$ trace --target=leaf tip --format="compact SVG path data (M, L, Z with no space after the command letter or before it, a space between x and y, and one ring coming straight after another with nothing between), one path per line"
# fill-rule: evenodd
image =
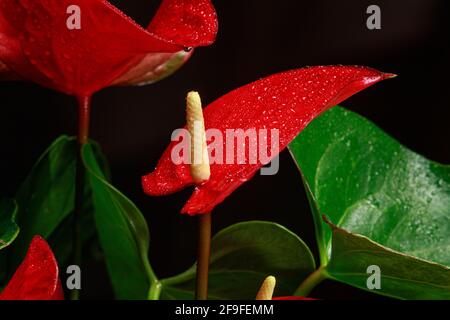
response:
M384 73L383 75L385 80L386 79L392 79L398 77L398 76L397 74L389 73Z

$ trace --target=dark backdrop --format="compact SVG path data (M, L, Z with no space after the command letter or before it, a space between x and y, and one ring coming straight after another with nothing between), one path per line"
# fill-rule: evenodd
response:
M152 238L150 255L157 274L163 277L182 271L194 262L196 219L179 215L179 210L190 195L191 190L164 198L150 198L144 195L140 186L140 176L152 170L169 140L171 132L184 124L184 98L187 90L199 90L206 104L230 90L269 74L308 65L351 64L367 65L388 72L396 73L400 77L379 84L345 102L345 106L369 118L408 147L436 161L450 163L449 125L450 109L448 100L449 88L449 19L444 0L349 1L259 0L214 0L220 20L220 31L216 43L211 47L199 49L188 64L167 80L146 87L110 88L96 94L93 100L92 137L100 142L110 162L115 185L138 204L148 220ZM12 196L42 151L60 134L75 134L76 108L74 99L29 83L0 83L0 131L2 156L0 160L0 195ZM298 172L285 151L281 156L280 173L275 176L257 176L233 193L214 213L214 232L238 221L255 219L276 221L292 229L302 237L316 253L312 221ZM83 295L87 298L109 298L111 292L103 266L90 262L85 270ZM121 1L111 1L144 26L150 20L159 2L147 0ZM314 295L324 298L379 298L374 295L336 283L325 282L316 289ZM366 8L371 4L378 4L382 10L382 30L370 31L366 28Z

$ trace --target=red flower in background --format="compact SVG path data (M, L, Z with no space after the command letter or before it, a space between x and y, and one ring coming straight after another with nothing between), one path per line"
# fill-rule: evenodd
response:
M164 0L154 18L146 29L142 28L120 11L105 0L0 0L0 78L8 78L19 77L72 95L87 96L109 85L139 84L155 81L169 74L187 60L191 53L179 52L189 48L209 45L214 41L217 31L217 20L214 8L209 0ZM79 14L79 25L75 28L68 28L68 19L74 14Z
M6 287L0 294L0 300L63 300L64 298L62 287L59 278L59 271L57 262L49 246L45 240L39 236L34 236L24 260L16 271Z
M227 129L241 129L245 131L249 129L279 129L279 153L317 116L356 93L382 80L393 76L369 68L352 66L331 66L300 69L274 75L242 87L227 94L209 105L204 111L205 127L207 131L209 128L218 129L225 137ZM235 148L233 164L224 164L210 163L211 176L208 181L196 187L194 193L181 211L191 215L208 213L241 185L248 180L265 164L259 161L255 164L238 164ZM171 143L162 156L154 172L143 177L142 181L144 190L148 194L154 196L167 195L194 184L190 174L189 164L174 164L171 158L172 150L178 142ZM278 153L270 154L271 145L267 143L267 153L273 159ZM223 151L227 148L225 139L223 139Z

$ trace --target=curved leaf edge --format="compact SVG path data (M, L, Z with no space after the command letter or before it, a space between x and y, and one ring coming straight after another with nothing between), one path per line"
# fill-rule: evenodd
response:
M145 232L148 235L146 244L142 245L140 240L136 236L136 226L132 223L130 223L128 217L123 217L131 231L134 237L135 243L141 256L141 260L144 268L148 275L151 284L156 283L159 281L154 272L150 264L149 260L148 255L150 240L150 234L147 223L141 212L137 206L127 197L103 177L96 172L88 163L88 157L93 155L92 144L87 144L83 147L82 154L82 158L84 166L88 174L90 174L93 178L97 180L121 198L125 202L136 211L141 214L136 217L141 220L140 225L146 229Z
M0 199L0 210L5 210L6 214L11 218L8 222L8 223L14 230L12 234L13 235L10 235L9 239L5 240L1 234L0 236L0 250L1 250L7 247L12 244L17 237L20 231L20 227L18 225L16 221L16 217L18 212L18 206L16 201L12 199L4 198L6 199Z
M388 247L382 245L372 240L368 237L360 234L350 232L333 224L324 214L323 219L326 223L332 230L334 238L335 233L340 233L354 237L367 242L376 247L391 254L407 259L411 261L422 263L432 267L441 269L443 271L450 272L450 267L445 266L435 262L430 261L416 257L394 250ZM404 300L406 298L394 294L390 294L383 291L377 291L371 290L364 286L358 286L351 284L350 285L371 293L377 293L377 294L392 298L400 299ZM323 265L325 277L348 285L348 283L342 280L337 277L333 276L333 272L328 269L328 265ZM366 277L367 277L367 273L360 273ZM406 279L404 281L408 282L410 280ZM330 260L333 258L331 256Z
M294 153L291 146L296 140L288 146L288 150L301 176L302 180L311 209L319 214L313 214L313 217L320 258L320 265L323 269L325 278L337 281L373 293L375 292L363 286L357 286L348 283L334 276L327 268L331 259L333 241L332 237L327 243L324 243L322 223L323 222L331 228L334 238L335 232L339 232L367 241L373 245L389 253L434 267L450 272L450 267L431 261L417 257L392 249L377 242L364 235L353 233L339 227L330 221L326 215L322 213L318 207L317 202L310 186L300 167L300 164L296 161ZM396 143L406 152L410 153L414 156L427 161L432 165L439 166L446 170L450 170L450 164L444 164L434 160L430 159L423 155L402 144L390 134L386 132L372 121L355 112L338 105L334 107L342 110L355 116L360 119L364 120L376 130L382 133L387 139ZM376 290L376 294L398 299L404 299L403 297ZM322 216L322 220L317 217Z

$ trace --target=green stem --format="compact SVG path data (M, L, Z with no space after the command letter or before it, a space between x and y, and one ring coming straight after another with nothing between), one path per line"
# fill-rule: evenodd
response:
M156 275L152 267L151 267L148 255L148 252L141 252L141 255L144 266L150 281L150 287L149 292L147 298L149 300L159 300L162 288L162 284L156 276Z
M307 277L294 293L295 296L307 297L315 287L319 284L324 280L328 278L328 276L324 267L322 266Z
M196 300L207 300L208 294L208 278L210 258L211 238L211 213L199 215L199 225L198 248L197 270L196 287Z
M159 300L162 288L162 284L159 281L155 280L157 281L153 281L150 288L148 296L148 300Z
M159 280L156 275L152 267L151 267L148 255L148 253L145 253L141 255L143 263L144 263L144 267L151 283L151 285L158 282L159 284Z
M162 284L168 286L174 285L185 282L190 281L193 277L193 271L190 269L188 269L188 270L182 273L172 277L166 278L161 280Z
M78 133L77 137L78 147L78 153L76 169L75 201L73 223L73 264L81 267L82 253L82 246L81 235L80 218L81 212L83 208L85 179L85 171L82 159L82 147L88 142L90 115L90 96L86 96L82 97L78 97ZM80 294L79 289L73 289L70 294L71 300L79 300Z

